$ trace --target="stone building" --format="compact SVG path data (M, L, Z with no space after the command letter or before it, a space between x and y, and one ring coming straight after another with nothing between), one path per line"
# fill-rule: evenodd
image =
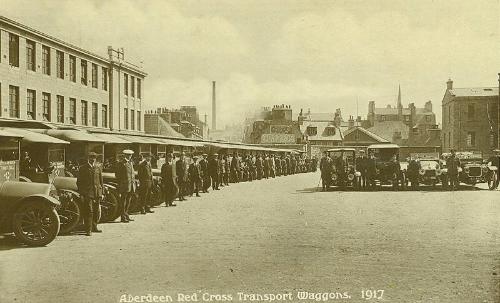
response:
M200 139L207 138L207 129L206 124L199 119L199 114L195 106L182 106L178 109L159 108L155 111L147 112L145 116L145 133L152 134L170 136L179 137L179 133L183 137Z
M442 102L442 132L441 139L443 151L447 152L453 149L460 151L480 151L485 156L491 155L497 147L498 113L499 94L498 87L470 88L453 88L453 80L448 80L446 90Z
M108 47L108 57L101 56L1 16L0 17L0 119L3 124L13 121L37 121L53 127L70 127L96 129L106 129L122 131L143 131L144 85L145 72L139 67L124 60L123 51L116 52Z

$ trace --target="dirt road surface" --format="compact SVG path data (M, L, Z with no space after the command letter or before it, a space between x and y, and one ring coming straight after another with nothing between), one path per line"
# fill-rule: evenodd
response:
M111 223L100 225L103 233L87 237L80 235L61 236L48 246L41 248L23 248L8 237L0 238L0 302L119 302L123 295L169 295L178 303L180 294L197 294L192 299L204 302L203 293L228 296L214 296L212 302L252 302L239 300L238 292L258 294L292 294L294 299L280 302L317 302L297 299L297 291L347 294L350 298L327 300L336 302L499 302L500 248L500 192L486 190L400 192L319 192L315 189L320 175L311 173L234 185L178 204L175 208L155 208L155 214L133 216L136 221L129 224ZM382 300L362 298L362 290L383 290Z

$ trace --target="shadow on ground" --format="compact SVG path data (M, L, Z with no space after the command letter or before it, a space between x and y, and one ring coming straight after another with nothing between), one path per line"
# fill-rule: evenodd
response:
M389 186L384 186L374 189L367 189L359 190L347 187L348 188L331 187L324 192L321 187L313 187L296 190L296 193L302 194L313 193L341 192L365 192L367 193L380 191L387 192L406 192L410 191L423 192L451 192L451 190L445 189L439 186L438 187L426 186L421 186L415 189L408 187L404 189L400 189L396 190ZM474 186L468 185L460 185L458 189L454 190L455 192L470 191L484 191L488 189L482 189Z

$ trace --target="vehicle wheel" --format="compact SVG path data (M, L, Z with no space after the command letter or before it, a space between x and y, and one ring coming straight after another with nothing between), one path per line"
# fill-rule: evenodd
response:
M66 234L72 231L79 223L81 215L81 210L79 205L77 201L81 198L70 192L63 190L59 190L59 200L62 204L57 208L57 212L59 216L61 226L60 227L60 234Z
M22 242L29 246L45 246L54 240L58 234L60 229L60 222L58 214L54 207L40 201L31 201L23 205L14 213L12 223L13 230L17 238Z
M100 221L101 223L106 222L114 221L117 217L118 209L118 200L116 196L109 191L104 192L104 198L101 202L100 204L101 214Z
M498 176L496 171L493 171L489 174L488 179L488 188L492 190L497 188L498 184Z
M117 201L117 205L116 209L114 213L109 212L108 214L109 216L107 222L111 222L116 220L116 219L120 217L120 214L122 210L121 207L120 202L120 198L119 194L116 190L112 189L110 189L108 193L110 193L108 194L114 198L109 198L112 199L113 199Z
M162 195L162 191L160 185L158 184L154 184L151 190L151 204L154 206L158 206L162 203L163 203Z

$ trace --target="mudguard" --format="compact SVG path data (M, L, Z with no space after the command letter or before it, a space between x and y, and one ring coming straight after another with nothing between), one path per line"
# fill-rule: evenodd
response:
M38 201L41 203L47 203L53 206L54 207L56 207L60 205L59 201L53 197L47 195L41 194L36 194L24 197L17 201L18 205L19 206L25 203L36 201Z
M77 179L73 177L57 177L53 179L53 184L56 188L57 189L63 189L67 190L78 191L77 182L76 184Z

